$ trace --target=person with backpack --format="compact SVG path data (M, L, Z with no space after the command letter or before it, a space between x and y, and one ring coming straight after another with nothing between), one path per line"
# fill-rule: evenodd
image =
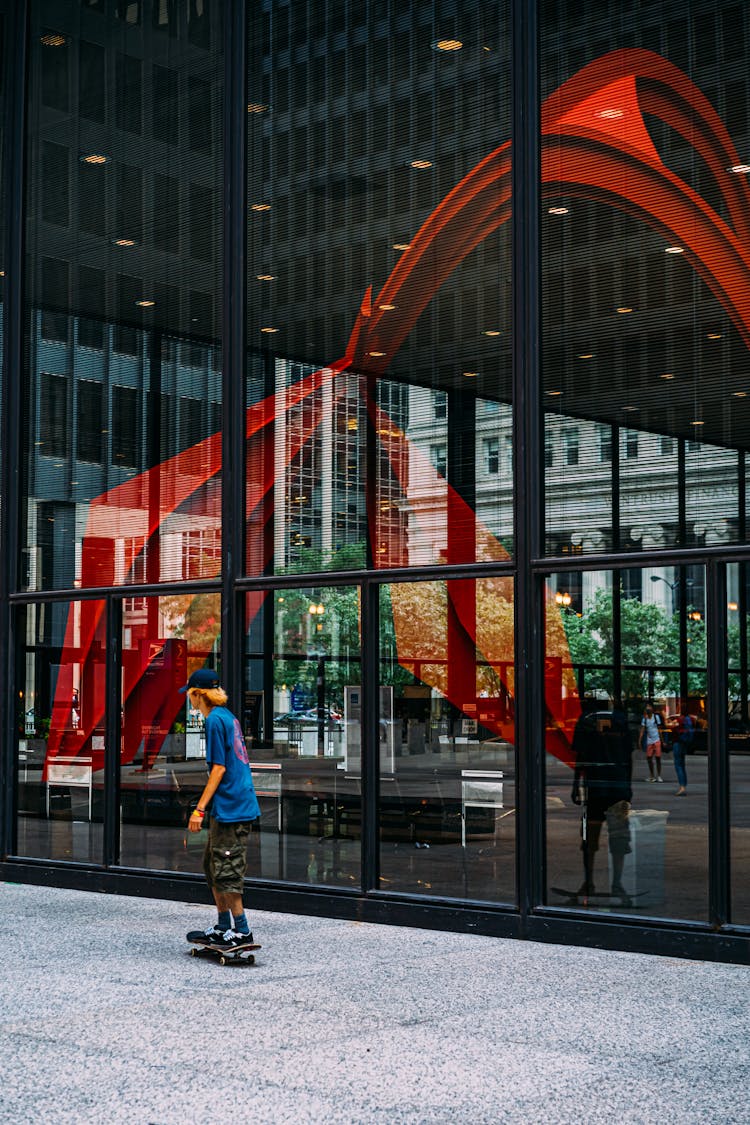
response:
M694 719L688 713L684 706L676 720L673 750L673 759L679 787L674 795L685 796L687 787L687 778L685 762L685 757L693 740L695 725Z
M645 751L649 770L648 782L658 782L663 783L661 772L662 744L661 734L662 720L661 715L653 709L652 705L648 704L645 709L641 723L639 742L641 747Z

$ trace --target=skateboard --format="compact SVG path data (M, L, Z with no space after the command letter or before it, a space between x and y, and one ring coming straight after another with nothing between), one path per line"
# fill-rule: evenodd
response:
M584 904L589 902L604 905L618 905L624 907L633 906L633 900L648 892L639 892L635 894L613 894L606 892L580 893L580 892L554 886L550 888L551 892L566 899L565 905L571 906Z
M193 957L215 959L222 965L236 963L251 965L255 964L255 958L254 951L262 948L260 944L251 943L229 950L220 946L207 944L194 943L188 954Z

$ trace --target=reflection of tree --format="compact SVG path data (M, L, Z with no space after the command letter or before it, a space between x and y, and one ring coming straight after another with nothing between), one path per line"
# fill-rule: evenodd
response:
M212 648L219 632L221 616L220 609L220 596L217 592L205 594L178 594L159 597L159 608L163 622L165 635L177 639L187 639L189 651L204 653Z
M645 603L636 598L620 598L620 663L622 671L622 691L625 698L642 698L646 693L645 670L654 669L653 687L657 695L680 695L680 611L670 616L658 605ZM590 605L580 616L571 609L563 608L560 612L573 665L606 665L600 669L588 667L586 674L586 691L612 692L612 668L615 657L612 591L602 589L597 591ZM688 664L705 669L705 622L702 614L689 605L686 609L687 620ZM701 671L688 674L689 694L705 694L705 673Z

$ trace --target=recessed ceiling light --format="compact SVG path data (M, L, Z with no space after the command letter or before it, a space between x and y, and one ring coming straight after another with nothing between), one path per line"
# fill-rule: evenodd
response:
M483 330L483 334L488 337L498 337L503 334L500 330L493 329Z
M394 304L390 304L386 303L378 306L380 310L387 311L393 311L398 307Z
M741 391L737 392L733 392L733 397L736 397L743 398L747 397L747 392Z
M560 396L564 393L563 392L559 390L550 390L546 392L548 396L555 397Z
M433 162L425 159L414 159L414 160L407 162L407 166L417 170L425 170L433 167Z
M54 32L47 32L40 37L41 44L48 47L61 47L67 44L67 38L62 34Z
M127 238L118 238L111 240L113 245L124 248L131 247L135 246L135 240Z
M275 280L275 275L267 274L260 274L256 276L257 280L264 281L270 281Z
M251 206L251 210L255 212L266 212L271 209L271 205L267 203L252 203Z
M382 351L371 351L367 353L370 357L379 358L385 356L386 353Z
M555 206L548 208L548 213L552 215L564 215L569 213L569 208L562 206Z
M138 307L142 307L146 308L155 306L155 301L151 299L142 298L144 299L138 299L133 303Z
M251 114L263 114L267 112L269 108L268 105L260 103L248 103L247 108L247 112Z
M580 359L588 360L589 359L594 358L594 353L582 353L578 355L579 360Z
M675 378L674 374L670 373L664 373L659 376L659 377L664 380L672 380Z
M684 248L679 246L670 246L665 248L665 253L675 255L684 253Z
M707 333L707 339L712 340L722 339L722 334L715 332Z
M639 407L632 405L626 405L622 407L624 412L631 412L638 411Z
M619 314L628 314L634 311L632 307L625 306L621 306L616 308L616 312Z
M478 372L468 371L464 371L462 376L469 378L474 378L478 376Z
M463 46L462 41L455 39L446 39L435 40L432 44L432 49L441 52L455 52L461 50Z
M276 327L267 326L261 327L260 331L263 333L270 334L276 333L280 330Z
M700 420L694 420L689 423L693 426L702 426L705 424L704 421Z
M405 251L410 249L410 244L406 243L397 243L393 245L393 249L400 251Z
M109 162L109 158L106 154L98 153L84 153L79 156L80 162L92 165L102 165Z
M600 119L611 120L619 119L625 116L625 110L619 107L609 107L594 112L594 116Z
M750 174L750 164L740 163L730 167L728 170L730 173L739 174Z

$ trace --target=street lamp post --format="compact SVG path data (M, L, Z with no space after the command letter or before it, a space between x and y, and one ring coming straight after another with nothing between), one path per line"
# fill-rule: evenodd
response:
M326 716L325 693L325 653L317 651L317 671L316 678L317 700L317 754L322 758L325 754ZM322 632L323 627L322 618L325 613L325 605L312 603L308 611L311 617L316 623L316 632Z
M659 575L650 575L652 583L661 582L668 586L674 595L678 595L673 600L673 614L675 610L675 602L678 613L679 637L679 678L680 709L687 705L688 693L688 619L685 611L687 600L687 591L693 584L693 580L686 577L684 567L680 567L678 577L674 582L670 582L665 578Z

